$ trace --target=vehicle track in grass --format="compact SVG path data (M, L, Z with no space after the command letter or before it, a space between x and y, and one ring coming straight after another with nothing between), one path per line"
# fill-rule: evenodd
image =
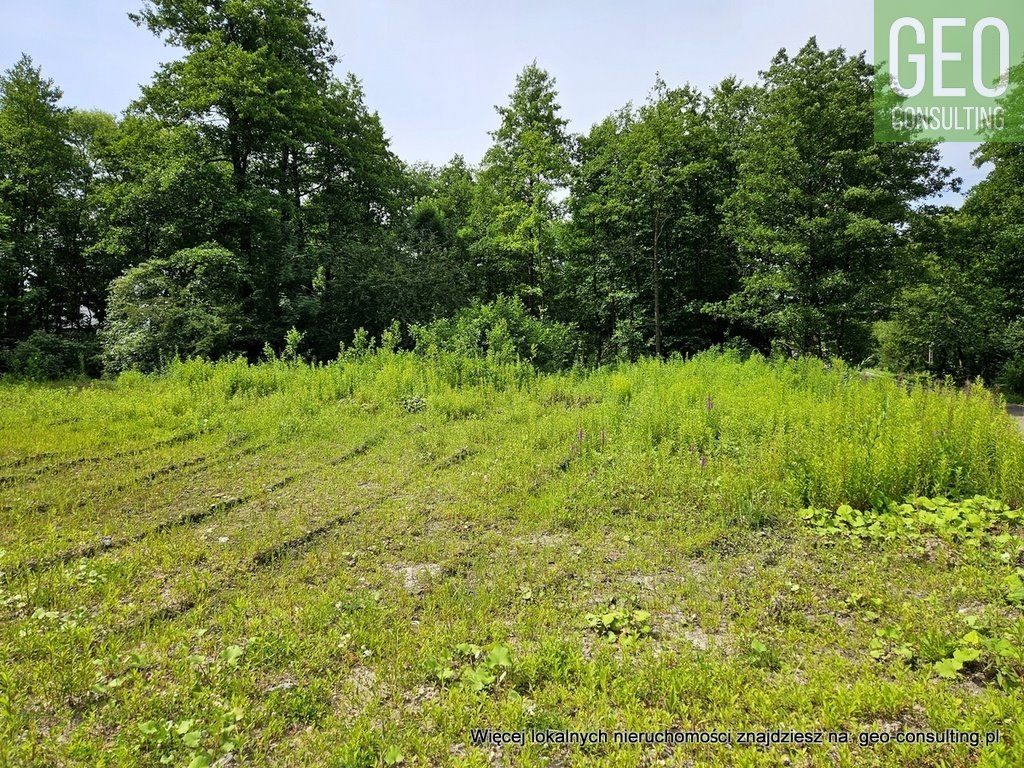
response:
M344 514L335 516L300 535L262 549L217 571L216 578L204 588L198 597L184 597L159 606L127 622L107 628L97 627L96 642L108 643L113 638L137 637L137 642L143 642L159 626L186 617L198 608L217 610L235 595L245 591L258 576L288 562L295 553L305 556L313 547L323 542L331 533L401 497L403 492L414 486L419 490L423 481L437 474L456 467L477 453L466 448L462 448L425 466L418 472L409 475L399 484L386 489L376 498Z
M381 507L401 496L402 492L425 480L436 473L456 467L476 454L474 450L464 447L441 459L427 464L395 485L383 488L377 497L343 513L329 517L296 535L262 548L238 560L234 574L245 579L263 569L281 562L294 552L304 550L322 540L331 533L360 517Z
M138 474L133 478L119 481L112 485L100 486L97 490L103 499L130 492L139 492L147 489L162 478L174 475L179 479L194 479L202 473L259 453L271 447L271 443L263 442L230 452L231 445L222 446L211 454L203 454L187 459L178 460L155 469L147 470L147 463L136 463L131 469ZM83 509L96 499L84 495L71 507L75 509ZM58 505L41 503L35 508L41 514L52 513ZM199 467L196 472L185 475L182 471Z
M378 508L414 483L414 477L409 477L380 500L364 508L330 518L325 522L301 535L279 543L261 551L251 557L252 568L261 568L290 553L318 540L361 515ZM435 465L430 472L435 472L456 467L475 453L467 448L463 448Z
M443 455L397 485L381 486L381 493L374 499L323 520L302 533L265 546L232 563L224 562L204 589L193 595L183 593L127 622L102 627L103 615L99 615L92 643L128 650L134 647L143 653L154 644L190 642L180 628L228 618L238 597L263 594L280 605L295 579L307 580L314 572L331 579L331 570L324 571L324 562L335 562L346 542L337 532L357 526L350 535L363 542L380 526L416 527L416 521L445 520L442 528L461 531L452 539L455 550L465 550L466 526L457 526L460 493L479 502L471 520L473 530L477 530L484 510L493 505L516 505L530 489L535 493L553 481L572 482L573 466L558 458L565 455L565 446L544 445L542 462L517 475L514 469L518 460L507 439L487 439L489 434L503 432L492 422L479 429L481 440ZM84 691L65 700L76 722L89 711L98 712L103 700ZM453 481L444 476L447 470L483 475L493 472L494 484L481 495L482 485L472 480ZM381 554L382 560L371 565L372 580L395 577L384 574L395 569L394 554ZM443 498L450 487L461 489L446 507L435 505L438 490ZM162 685L176 691L187 683L174 672ZM438 442L455 443L468 436L455 434ZM360 475L352 477L348 487L357 492ZM174 527L163 534L183 535L183 527ZM144 562L147 556L134 549L137 562ZM11 659L19 664L31 663L30 658ZM264 613L258 601L254 620ZM400 455L391 463L401 465L406 456ZM374 513L379 511L390 523L377 519ZM473 470L461 468L473 459ZM39 692L44 701L54 693ZM149 536L145 541L154 541L161 536ZM568 497L568 485L560 494Z
M7 560L67 562L78 556L92 556L109 547L108 539L125 538L112 528L112 520L123 520L127 528L150 517L167 503L162 498L200 498L193 508L175 518L187 522L190 516L203 521L210 504L219 500L247 495L244 481L265 464L269 455L286 454L288 460L292 459L290 444L262 441L222 455L213 455L201 462L198 456L178 456L172 461L156 467L136 466L132 471L143 473L127 481L112 475L112 482L95 486L75 499L69 499L66 488L77 488L73 483L54 493L64 493L66 498L31 505L31 497L21 503L27 508L16 512L7 504L7 510L17 522L5 533L16 537L19 530L34 521L35 527L50 536L20 541L16 538L5 543L5 536L0 535L0 549L8 548ZM367 421L362 414L341 414L343 423L364 431ZM230 463L257 456L249 467L231 468ZM190 473L177 472L182 464L200 468ZM230 438L218 451L240 444L237 439ZM46 548L62 550L59 554L45 552ZM18 551L22 547L26 552L18 559ZM231 480L231 487L225 487L224 479ZM71 514L76 510L84 510L85 514ZM72 523L70 527L63 522L65 517ZM229 472L217 472L228 465Z
M292 536L255 552L232 567L227 562L223 574L218 574L218 582L223 582L224 586L204 591L204 597L229 587L233 580L244 578L288 557L293 552L308 549L362 515L377 509L398 497L411 485L434 473L458 466L477 453L474 449L464 447L432 463L426 471L409 477L399 485L385 491L372 501L313 525L297 536ZM133 627L147 625L188 613L195 607L195 601L189 598L161 606L145 616L128 624ZM297 476L287 477L267 487L267 491L279 489L312 475L329 465L336 465L340 462L336 459ZM207 521L211 516L202 512L191 519L184 520L178 519L168 522L182 525ZM415 438L420 432L415 427L402 433L405 438ZM251 497L230 505L232 509L253 502ZM122 542L123 546L145 540L145 536L136 536L130 541ZM502 444L494 448L501 454L510 455ZM165 532L174 529L180 525L165 525ZM89 554L105 555L111 548ZM547 478L555 477L553 472Z
M386 442L391 445L399 439L413 446L422 433L421 425L414 424L395 433L388 431L372 432L352 448L331 458L310 463L308 455L299 459L300 471L292 472L264 484L258 491L223 499L210 506L192 510L132 535L83 547L70 549L37 561L22 563L9 570L5 577L6 582L15 582L24 587L26 579L57 566L104 556L116 556L118 552L130 549L132 545L159 539L161 534L166 534L211 520L221 513L246 505L255 503L287 488L366 454L374 447ZM443 460L449 464L457 463L467 453L463 450ZM363 493L357 487L361 478L366 477L365 473L352 478L348 485L357 493ZM322 521L318 527L337 528L337 522L331 525ZM310 538L324 535L325 531L314 531ZM400 421L391 426L402 425Z
M186 601L158 619L189 619L189 626L214 626L225 632L224 643L258 634L259 630L246 631L238 626L236 598L261 594L258 604L248 603L258 611L241 620L259 626L262 617L302 599L292 591L297 580L326 590L339 576L329 565L344 557L343 548L364 546L367 541L380 542L373 535L380 522L372 520L369 513L376 510L391 510L388 526L405 529L443 521L444 534L440 547L442 561L455 557L470 557L465 574L461 569L445 571L444 581L481 578L486 572L486 556L473 544L483 534L491 541L502 538L511 523L463 526L448 514L437 515L438 508L422 484L416 484L413 493L405 496L414 503L410 506L396 504L404 497L397 492L352 516L344 522L360 525L351 535L351 542L335 537L326 537L288 551L285 556L272 558L250 572L249 579L231 584L229 589L216 595L205 595L200 602ZM364 566L342 578L354 582L356 573L368 577L369 583L361 578L355 588L367 594L389 582L399 594L406 588L394 585L405 559L387 545L391 539L402 539L402 532L395 532L375 553L368 569ZM450 503L451 508L462 509L467 499L474 499L473 508L481 511L494 505L503 506L522 500L523 493L530 485L529 479L525 478L519 485L500 494L500 499L480 499L473 484L462 483L460 492ZM416 624L430 604L427 597L417 592L410 595L410 603L398 609L395 618ZM289 660L280 665L264 666L257 672L260 679L277 680L290 677L293 668ZM326 675L339 666L335 660L303 667L305 678ZM483 456L478 452L468 455L460 451L437 465L435 472L443 467L455 467L470 458ZM155 615L138 622L152 631L174 633L169 626L157 629L160 623ZM313 634L300 638L303 645L315 646L326 641ZM488 446L487 455L502 456L506 445ZM566 484L556 494L567 498L571 493L570 478L565 478ZM259 701L261 689L258 684L251 694ZM564 476L548 475L551 481L562 480ZM327 581L321 581L313 574L322 574ZM150 635L145 642L160 642ZM353 668L361 665L349 661Z
M25 471L14 474L0 475L0 487L36 479L69 469L75 469L86 465L97 466L125 458L140 456L150 452L187 443L198 438L201 434L197 432L187 432L169 438L145 445L121 450L108 454L97 456L87 456L64 459L39 467L33 467ZM54 457L50 454L39 454L36 456ZM26 462L18 466L27 466Z
M236 472L232 488L226 489L221 479L211 474L221 467L227 467L255 454L247 449L207 464L200 471L179 475L169 471L151 480L123 482L115 480L113 484L92 489L87 499L39 506L20 515L15 527L20 529L33 525L49 537L40 537L24 542L8 541L9 557L20 548L9 545L22 543L24 552L19 562L25 564L35 563L30 570L37 570L46 563L53 564L74 560L78 556L92 556L124 538L137 538L145 529L129 534L123 532L151 521L151 527L166 523L168 519L154 519L154 513L166 512L167 502L163 499L173 499L176 505L184 505L192 498L201 500L191 508L169 520L204 515L211 507L227 499L244 495L238 480L249 476L242 467ZM62 523L65 511L71 526ZM0 537L0 548L5 545Z
M225 576L220 587L204 591L204 605L211 607L224 602L227 595L244 591L252 578L269 569L284 566L296 556L303 558L309 556L313 548L329 540L332 533L350 524L366 518L368 514L381 509L401 498L404 492L420 482L446 470L455 468L472 458L484 455L479 450L464 447L431 465L418 477L410 477L372 501L344 514L335 516L300 535L277 543L253 554L246 563L241 562L233 577ZM179 618L194 611L200 604L191 598L169 606L163 606L140 620L131 623L133 627L152 626L160 621ZM527 490L536 493L540 487L564 477L569 467L567 463L560 472L543 472L539 482L523 480L522 486L515 486L499 493L500 500L521 500ZM488 445L487 455L506 457L512 455L505 445ZM208 602L208 597L218 597L215 603Z
M131 535L64 551L44 559L32 560L12 566L11 571L15 573L22 571L32 573L77 560L92 558L102 552L112 552L142 541L148 538L180 527L199 524L241 505L253 502L263 496L283 489L319 471L323 467L317 467L306 471L287 475L265 487L263 491L219 500L211 504L205 509L192 510ZM325 466L336 467L367 452L378 439L364 441L348 451L329 460Z
M267 594L269 600L279 599L281 591L290 587L278 581L272 586L260 586L275 571L290 566L294 572L303 570L300 563L306 563L321 546L338 547L341 540L328 535L339 528L362 521L370 525L369 515L373 512L387 508L405 498L414 503L427 505L419 513L429 516L434 507L431 494L425 494L423 482L456 468L472 458L481 457L480 451L464 448L426 467L416 476L409 476L398 485L387 490L374 500L347 514L337 516L307 533L258 552L234 572L225 575L197 599L187 598L159 607L133 621L112 629L110 634L125 637L136 636L138 644L153 641L153 632L166 631L169 623L190 617L195 622L194 612L201 610L208 620L226 610L236 596L253 593L254 589ZM519 498L526 486L525 480L523 485L503 492L501 496L509 500ZM494 456L504 455L503 446L488 446ZM467 485L463 492L475 498L474 486ZM408 507L402 507L405 514L397 517L404 520L410 513ZM442 480L437 487L446 488L448 483ZM392 568L381 561L384 571ZM363 530L356 536L365 537L367 531ZM413 494L403 494L412 488Z

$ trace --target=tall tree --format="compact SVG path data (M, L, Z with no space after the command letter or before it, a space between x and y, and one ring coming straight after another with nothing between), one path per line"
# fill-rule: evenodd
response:
M566 130L567 121L561 117L554 79L534 62L518 76L508 106L497 108L502 124L492 135L495 142L485 155L480 173L474 223L479 239L475 248L487 274L489 295L505 294L520 297L535 314L542 313L547 302L547 291L555 262L556 226L564 208L557 195L567 185L570 169L570 137Z
M240 255L254 289L245 306L255 331L246 346L257 350L268 336L276 336L282 325L276 321L287 273L304 245L297 215L304 191L302 178L310 157L308 147L323 138L322 128L327 122L327 97L335 58L320 16L313 11L307 0L233 0L229 2L196 3L190 0L148 0L133 20L186 52L184 58L162 65L136 105L137 110L155 116L168 125L191 125L207 143L207 163L225 162L230 168L233 194L228 204L228 236L223 244Z
M37 330L52 332L80 326L83 320L80 310L81 295L78 289L81 243L77 227L82 186L85 182L83 160L74 148L71 112L60 106L61 92L26 55L21 59L0 77L0 340L8 347Z
M484 293L480 275L470 251L471 226L475 191L475 180L463 157L458 155L441 168L422 165L410 169L413 196L405 224L404 248L408 265L408 285L405 292L411 305L409 309L418 322L451 315Z
M201 4L188 0L148 0L135 20L186 52L183 58L162 66L135 106L141 120L155 118L162 129L144 141L187 146L189 174L174 174L184 184L218 193L197 198L210 203L205 228L193 226L187 211L175 211L173 231L188 235L169 249L193 248L211 240L239 255L245 279L238 283L247 293L241 299L248 322L240 347L254 355L294 324L311 331L308 338L318 354L326 355L355 324L380 324L376 312L392 305L380 300L389 274L379 267L394 256L394 239L389 233L402 207L404 178L401 165L391 152L378 117L366 108L361 84L353 77L341 82L332 75L336 59L320 17L306 0L238 0ZM148 168L136 176L148 185ZM220 186L225 172L228 186Z
M867 355L871 323L883 315L898 286L892 274L901 268L901 232L911 215L912 203L941 191L950 181L951 171L940 167L937 146L927 143L875 143L873 135L873 70L862 54L850 57L842 50L823 51L812 38L793 58L781 51L763 76L764 90L740 149L738 187L727 203L727 229L738 245L742 272L740 289L721 307L724 317L748 323L770 334L776 344L794 353L838 356L859 362Z
M704 305L727 297L734 271L735 256L730 241L721 235L720 205L732 189L735 174L731 164L733 139L724 122L722 96L706 97L691 88L670 89L659 79L647 103L636 110L627 107L596 126L581 143L570 206L573 215L566 268L572 304L603 316L595 325L602 328L610 355L665 354L671 351L694 352L722 339L722 324L704 312ZM739 86L731 81L722 91L731 97Z

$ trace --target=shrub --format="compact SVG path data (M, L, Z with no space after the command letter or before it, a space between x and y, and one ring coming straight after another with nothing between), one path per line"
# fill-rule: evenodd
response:
M1000 387L1018 396L1024 396L1024 357L1015 357L1004 364L997 378L997 382Z
M113 282L110 286L107 327L101 332L104 368L110 374L127 370L154 371L178 356L210 358L222 357L231 351L232 339L238 337L241 326L241 315L237 305L243 282L240 265L233 253L215 245L179 251L167 259L152 259L135 267Z
M550 371L566 367L571 364L576 354L577 346L573 328L564 324L543 320L530 314L520 299L501 297L490 304L476 304L462 310L451 318L439 319L426 326L411 326L410 331L415 342L416 351L427 356L451 353L472 358L485 358L497 363L528 362L543 370Z
M15 377L39 381L99 375L99 342L93 335L65 335L36 331L27 339L18 344L5 355L5 367Z
M992 292L980 287L963 275L952 272L904 291L897 302L890 320L876 323L874 329L877 359L882 367L895 372L928 372L937 376L951 375L962 381L981 375L990 375L989 362L996 356L1001 345L998 317Z

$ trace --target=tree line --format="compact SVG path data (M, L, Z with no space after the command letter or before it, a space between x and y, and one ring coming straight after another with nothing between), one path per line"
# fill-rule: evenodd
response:
M620 108L582 135L572 134L560 108L554 79L535 63L525 67L498 115L492 145L476 168L458 155L442 167L403 163L394 152L356 77L336 77L337 60L322 19L305 0L240 0L231 3L148 0L132 19L184 53L157 70L122 116L67 108L59 88L25 55L0 77L0 346L6 372L40 378L157 369L176 357L298 355L321 362L378 337L390 345L508 355L551 367L693 353L713 346L830 358L897 370L997 380L1024 392L1024 309L1021 270L1024 229L1024 144L988 142L977 153L992 169L958 210L928 201L960 185L931 142L876 143L873 67L862 54L822 49L813 38L794 55L781 50L753 84L729 77L706 92L657 80L645 102Z

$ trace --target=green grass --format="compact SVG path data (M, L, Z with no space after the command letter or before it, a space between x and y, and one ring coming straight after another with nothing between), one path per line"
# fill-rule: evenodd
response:
M383 353L321 367L186 362L160 377L127 376L86 386L0 385L0 765L207 765L226 754L246 766L507 765L798 765L1024 765L1020 604L1011 599L1022 546L1018 518L998 510L965 541L955 523L914 528L918 507L900 507L894 537L846 535L860 524L845 510L875 510L912 497L991 497L1016 510L1024 501L1024 442L1015 424L985 390L915 389L811 361L783 364L705 355L692 360L541 377L521 367ZM507 731L844 731L855 743L826 746L471 745L471 727ZM859 734L948 729L1002 732L994 747L855 744Z

